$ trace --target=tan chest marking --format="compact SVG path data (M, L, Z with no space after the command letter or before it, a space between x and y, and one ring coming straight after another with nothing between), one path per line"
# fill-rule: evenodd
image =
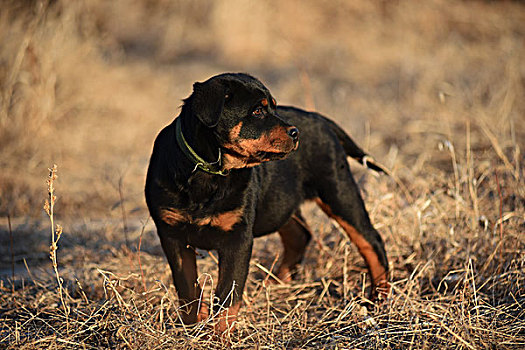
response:
M240 222L242 218L243 212L242 207L234 210L215 215L209 218L211 226L217 227L221 229L226 232L231 231L236 223ZM206 218L202 220L209 219Z
M164 208L166 209L161 209L160 213L160 217L162 221L171 226L174 226L179 223L186 222L190 221L191 219L185 212L172 208Z
M160 217L167 224L171 226L181 223L188 223L203 226L209 225L220 229L223 231L228 232L232 230L235 224L241 221L243 213L243 207L237 209L206 217L197 219L193 219L190 215L180 210L170 208L162 209Z

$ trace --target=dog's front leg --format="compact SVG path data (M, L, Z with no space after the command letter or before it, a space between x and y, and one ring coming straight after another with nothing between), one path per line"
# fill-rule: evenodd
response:
M201 290L197 280L197 276L196 255L194 250L179 240L172 237L167 234L160 234L161 244L166 255L172 272L173 280L178 295L181 308L181 315L182 321L186 324L192 324L205 319L208 315L207 305L198 302L201 294ZM200 310L198 310L199 303L201 306Z
M242 234L242 237L232 235L231 239L227 241L225 245L218 250L219 258L219 279L215 294L218 299L218 305L215 305L215 311L219 319L215 329L220 333L234 329L234 324L237 318L237 314L241 305L243 292L249 268L249 263L252 253L253 237L250 232Z

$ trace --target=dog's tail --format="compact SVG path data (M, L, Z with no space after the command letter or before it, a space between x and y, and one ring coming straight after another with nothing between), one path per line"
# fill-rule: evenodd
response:
M387 174L391 174L384 166L379 163L372 157L363 151L350 137L344 130L331 120L323 116L321 116L327 123L331 129L336 135L344 149L346 154L359 162L368 168L380 172Z

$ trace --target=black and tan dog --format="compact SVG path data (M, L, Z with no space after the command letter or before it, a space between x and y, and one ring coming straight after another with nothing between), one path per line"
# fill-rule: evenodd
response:
M219 279L215 294L218 299L216 313L221 320L217 327L221 333L232 325L240 306L252 251L253 239L276 231L280 234L284 247L284 255L276 276L285 281L290 281L295 269L302 259L311 234L299 211L300 204L309 200L315 201L327 215L336 220L357 246L368 267L372 281L371 298L388 291L387 273L388 263L382 239L371 223L347 162L347 155L362 161L367 156L339 126L321 115L290 107L277 107L275 99L260 81L246 74L221 74L201 83L195 83L193 93L185 101L179 116L159 133L155 142L147 176L145 192L150 213L156 225L163 249L167 257L181 304L186 306L185 323L194 323L208 316L208 307L197 302L201 292L197 280L195 248L217 251L219 258ZM371 168L382 170L372 164Z

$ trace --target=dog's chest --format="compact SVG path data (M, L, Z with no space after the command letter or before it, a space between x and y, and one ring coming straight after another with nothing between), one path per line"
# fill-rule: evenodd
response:
M163 188L163 200L157 204L156 214L161 221L172 227L182 228L188 226L198 230L205 229L210 229L228 232L235 230L235 226L246 220L246 216L253 217L254 194L256 187L252 179L252 171L247 171L239 174L233 174L227 178L218 178L211 183L207 177L201 174L195 176L183 186L167 188Z
M170 207L165 207L160 209L160 219L165 223L171 226L177 226L185 224L194 225L200 227L209 226L220 230L226 232L232 231L234 226L241 221L244 214L244 209L241 205L241 207L231 210L218 212L210 215L202 216L197 215L188 211L183 210Z

